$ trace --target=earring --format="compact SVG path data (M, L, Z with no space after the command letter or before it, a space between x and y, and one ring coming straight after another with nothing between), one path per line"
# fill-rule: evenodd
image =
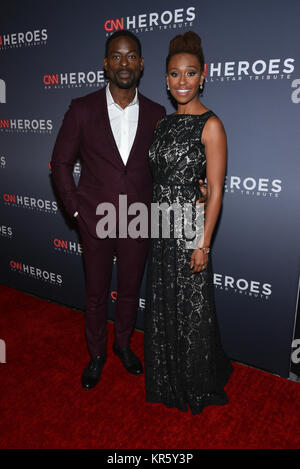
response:
M167 86L167 90L169 91L170 90L169 83Z
M203 90L203 83L201 83L199 87L201 93Z

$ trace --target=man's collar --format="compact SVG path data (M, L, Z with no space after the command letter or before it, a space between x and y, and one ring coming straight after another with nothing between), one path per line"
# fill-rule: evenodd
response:
M107 106L115 105L120 107L118 103L115 102L110 91L109 86L109 82L106 87L106 92ZM132 106L136 104L138 104L138 91L136 87L136 90L134 98L128 106Z

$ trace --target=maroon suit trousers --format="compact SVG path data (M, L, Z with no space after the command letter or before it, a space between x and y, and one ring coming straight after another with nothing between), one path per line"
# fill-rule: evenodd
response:
M90 235L83 220L79 216L78 223L82 246L86 280L85 328L88 350L91 356L106 354L107 332L107 315L109 287L110 287L114 255L117 254L117 301L115 313L115 346L126 349L130 343L130 338L135 326L139 299L139 294L148 252L149 239L137 240L130 238L122 239L118 237L114 238L98 239Z

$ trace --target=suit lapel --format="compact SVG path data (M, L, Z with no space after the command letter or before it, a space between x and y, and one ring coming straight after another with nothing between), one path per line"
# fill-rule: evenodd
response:
M144 115L145 117L144 110L144 102L143 97L138 91L139 111L138 122L136 134L133 142L126 166L128 166L129 162L132 160L135 153L135 150L138 146L143 134L144 120Z

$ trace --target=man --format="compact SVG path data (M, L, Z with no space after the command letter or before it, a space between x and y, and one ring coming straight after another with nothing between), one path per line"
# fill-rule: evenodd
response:
M76 218L82 240L86 279L86 300L85 329L89 353L91 358L82 375L82 388L91 389L98 383L106 360L106 342L107 338L106 321L108 292L110 284L114 252L117 256L118 294L115 316L115 336L113 351L120 359L127 371L140 376L143 372L142 364L130 347L130 338L135 325L138 306L139 292L148 250L148 239L123 238L118 236L118 223L114 228L117 237L108 237L101 239L97 236L96 227L99 218L96 213L96 208L100 203L107 202L114 204L118 215L119 195L127 195L127 203L140 202L146 204L150 210L152 191L152 181L148 161L148 151L151 144L156 123L165 115L165 108L143 96L137 90L137 85L144 66L139 38L124 29L114 34L107 39L104 66L109 83L104 89L72 101L57 137L51 161L52 177L59 196L69 216ZM77 189L72 175L73 165L79 152L82 158L82 170Z

